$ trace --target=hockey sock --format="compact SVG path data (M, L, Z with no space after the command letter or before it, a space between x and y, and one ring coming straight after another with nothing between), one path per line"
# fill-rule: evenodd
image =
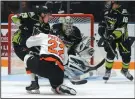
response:
M26 67L26 72L27 74L31 74L31 71L27 68Z
M112 60L106 59L105 66L107 69L111 69L113 66L114 61Z
M32 73L31 72L30 77L31 81L36 81L35 78L36 74Z
M128 69L129 67L129 63L126 63L122 62L122 68L124 69Z
M30 77L31 81L35 81L35 76L37 76L33 73L31 73L31 72L27 66L27 60L34 55L27 54L24 58L24 66L25 64L27 74L30 74Z

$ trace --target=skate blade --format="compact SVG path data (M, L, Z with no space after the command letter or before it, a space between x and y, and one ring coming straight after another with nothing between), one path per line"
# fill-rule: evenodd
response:
M109 79L110 78L103 77L103 79L105 82L104 81L105 85Z
M106 84L108 80L105 80L104 84L105 83Z
M76 95L78 93L73 89L70 90L70 95Z
M128 80L133 81L134 79L134 77L130 77L132 78L125 76L122 72L122 75L128 79Z
M56 94L63 95L76 95L78 93L74 90L70 90L70 92L68 92L62 93L64 92L60 93L58 93Z
M65 92L61 94L70 95L76 95L77 92L73 89L68 87L63 86L62 87L65 91ZM71 89L69 90L67 90L67 88Z
M27 90L27 93L32 94L40 94L40 91L38 90L29 90L31 91Z

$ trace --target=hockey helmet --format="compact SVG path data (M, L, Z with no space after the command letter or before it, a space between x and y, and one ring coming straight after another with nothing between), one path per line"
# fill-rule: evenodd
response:
M124 4L123 3L122 1L107 1L105 4L105 10L106 10L112 9L113 4L116 4L120 6Z
M41 13L47 14L51 14L51 10L49 10L47 6L36 6L36 11L38 15L41 15Z
M121 1L114 1L111 3L121 5L124 3Z
M63 28L65 32L65 33L68 37L73 31L73 19L69 16L65 17L63 17L59 19L59 22L63 24Z

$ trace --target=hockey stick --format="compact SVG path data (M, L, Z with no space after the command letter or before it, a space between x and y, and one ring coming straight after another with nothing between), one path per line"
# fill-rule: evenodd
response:
M110 48L112 52L115 56L118 60L118 56L117 52L115 52L108 41L107 42L104 36L103 38L104 42L106 42ZM95 38L93 37L90 38L93 40L95 40Z
M93 70L96 70L100 67L105 63L105 57L101 62L94 66L93 64L93 67L87 66L85 66L90 68L86 71L85 72L85 73Z
M104 42L106 42L109 47L114 55L115 55L115 56L118 60L118 55L116 51L114 51L112 47L108 41L105 41L107 40L103 37Z
M117 52L114 51L112 47L108 41L107 42L104 36L103 37L104 41L107 43L110 48L112 52L115 56L118 60L118 56ZM105 22L107 26L107 28L109 27L107 23L107 19L105 17ZM108 32L108 30L106 28L105 32L109 33Z
M115 56L118 60L118 56L117 52L115 52L109 42L106 41L106 42L110 48L112 52Z

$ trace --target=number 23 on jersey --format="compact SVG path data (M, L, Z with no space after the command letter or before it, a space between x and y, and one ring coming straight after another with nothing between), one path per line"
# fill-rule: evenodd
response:
M48 44L52 44L49 46L48 45L48 50L51 54L52 53L56 54L63 59L62 55L64 54L64 44L61 42L57 43L59 42L54 40L55 39L50 39L49 41L48 39Z

